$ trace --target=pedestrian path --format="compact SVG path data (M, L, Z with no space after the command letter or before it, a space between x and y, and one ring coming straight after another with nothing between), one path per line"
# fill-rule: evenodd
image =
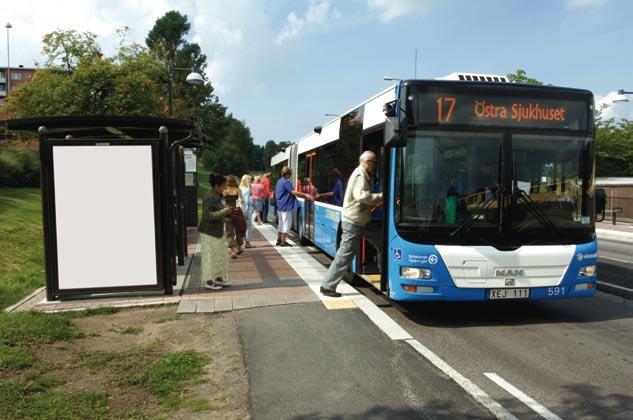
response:
M601 239L619 242L629 243L633 243L633 225L620 223L621 224L614 225L610 223L604 222L596 222L596 233L599 241Z
M205 280L201 275L201 265L198 253L194 257L190 274L185 285L178 309L178 313L209 313L278 305L318 301L318 297L312 291L298 273L307 268L311 269L314 276L321 275L324 269L320 263L313 259L309 263L299 259L287 261L281 253L294 247L283 248L275 247L269 236L276 231L271 225L265 225L253 230L253 248L248 249L236 259L230 261L229 272L231 286L218 291L212 291L204 288Z

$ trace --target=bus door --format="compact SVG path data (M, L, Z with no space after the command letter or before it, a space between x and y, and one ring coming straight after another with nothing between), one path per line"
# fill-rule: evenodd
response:
M380 281L380 265L382 243L383 223L383 207L382 203L372 208L372 218L365 230L365 236L361 244L360 257L357 259L358 263L358 273L364 275L375 286L379 285ZM384 130L383 128L369 132L363 134L361 147L362 151L370 150L376 154L377 158L376 168L372 176L372 192L377 193L383 191L383 178L384 158Z
M304 233L305 237L314 243L315 239L314 234L314 201L306 199L304 207L304 220L305 218ZM314 188L314 181L313 175L316 174L316 150L306 155L307 164L306 173L311 182L310 186L306 185L306 189L304 192L313 196L313 199L316 192Z

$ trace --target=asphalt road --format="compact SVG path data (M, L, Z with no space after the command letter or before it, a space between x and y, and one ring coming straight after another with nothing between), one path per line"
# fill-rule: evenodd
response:
M421 303L403 304L392 302L365 283L356 288L380 307L415 338L520 419L554 418L620 418L633 419L633 300L601 292L591 298L532 302ZM633 245L601 240L599 247L599 279L603 281L633 288ZM525 396L534 400L535 404L526 400Z
M599 248L599 256L598 273L599 281L604 282L633 290L633 244L600 239L598 240Z
M595 297L587 299L528 303L441 303L406 305L394 317L415 337L468 378L473 381L508 410L520 418L541 418L537 414L490 379L485 373L494 373L562 418L633 418L633 302L599 292Z
M470 397L455 383L419 355L413 348L403 341L392 341L374 325L359 309L327 310L321 302L267 307L238 312L240 339L243 345L245 361L249 372L251 413L254 419L381 419L492 418L492 415Z

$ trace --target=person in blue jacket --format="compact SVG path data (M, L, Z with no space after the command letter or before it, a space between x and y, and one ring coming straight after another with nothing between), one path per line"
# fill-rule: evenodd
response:
M281 171L281 176L276 184L275 191L275 198L278 216L278 236L276 245L281 246L291 246L286 241L292 222L292 212L299 207L299 203L296 197L306 198L307 194L294 190L290 179L292 172L289 167L284 166Z

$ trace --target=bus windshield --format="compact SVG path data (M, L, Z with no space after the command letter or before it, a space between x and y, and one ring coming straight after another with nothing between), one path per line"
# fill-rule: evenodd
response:
M421 243L499 245L520 244L575 243L584 240L591 241L593 209L586 198L593 188L586 180L592 179L588 165L591 139L582 137L529 135L519 134L506 135L502 132L463 132L410 130L406 147L397 151L394 218L400 234L408 240Z

